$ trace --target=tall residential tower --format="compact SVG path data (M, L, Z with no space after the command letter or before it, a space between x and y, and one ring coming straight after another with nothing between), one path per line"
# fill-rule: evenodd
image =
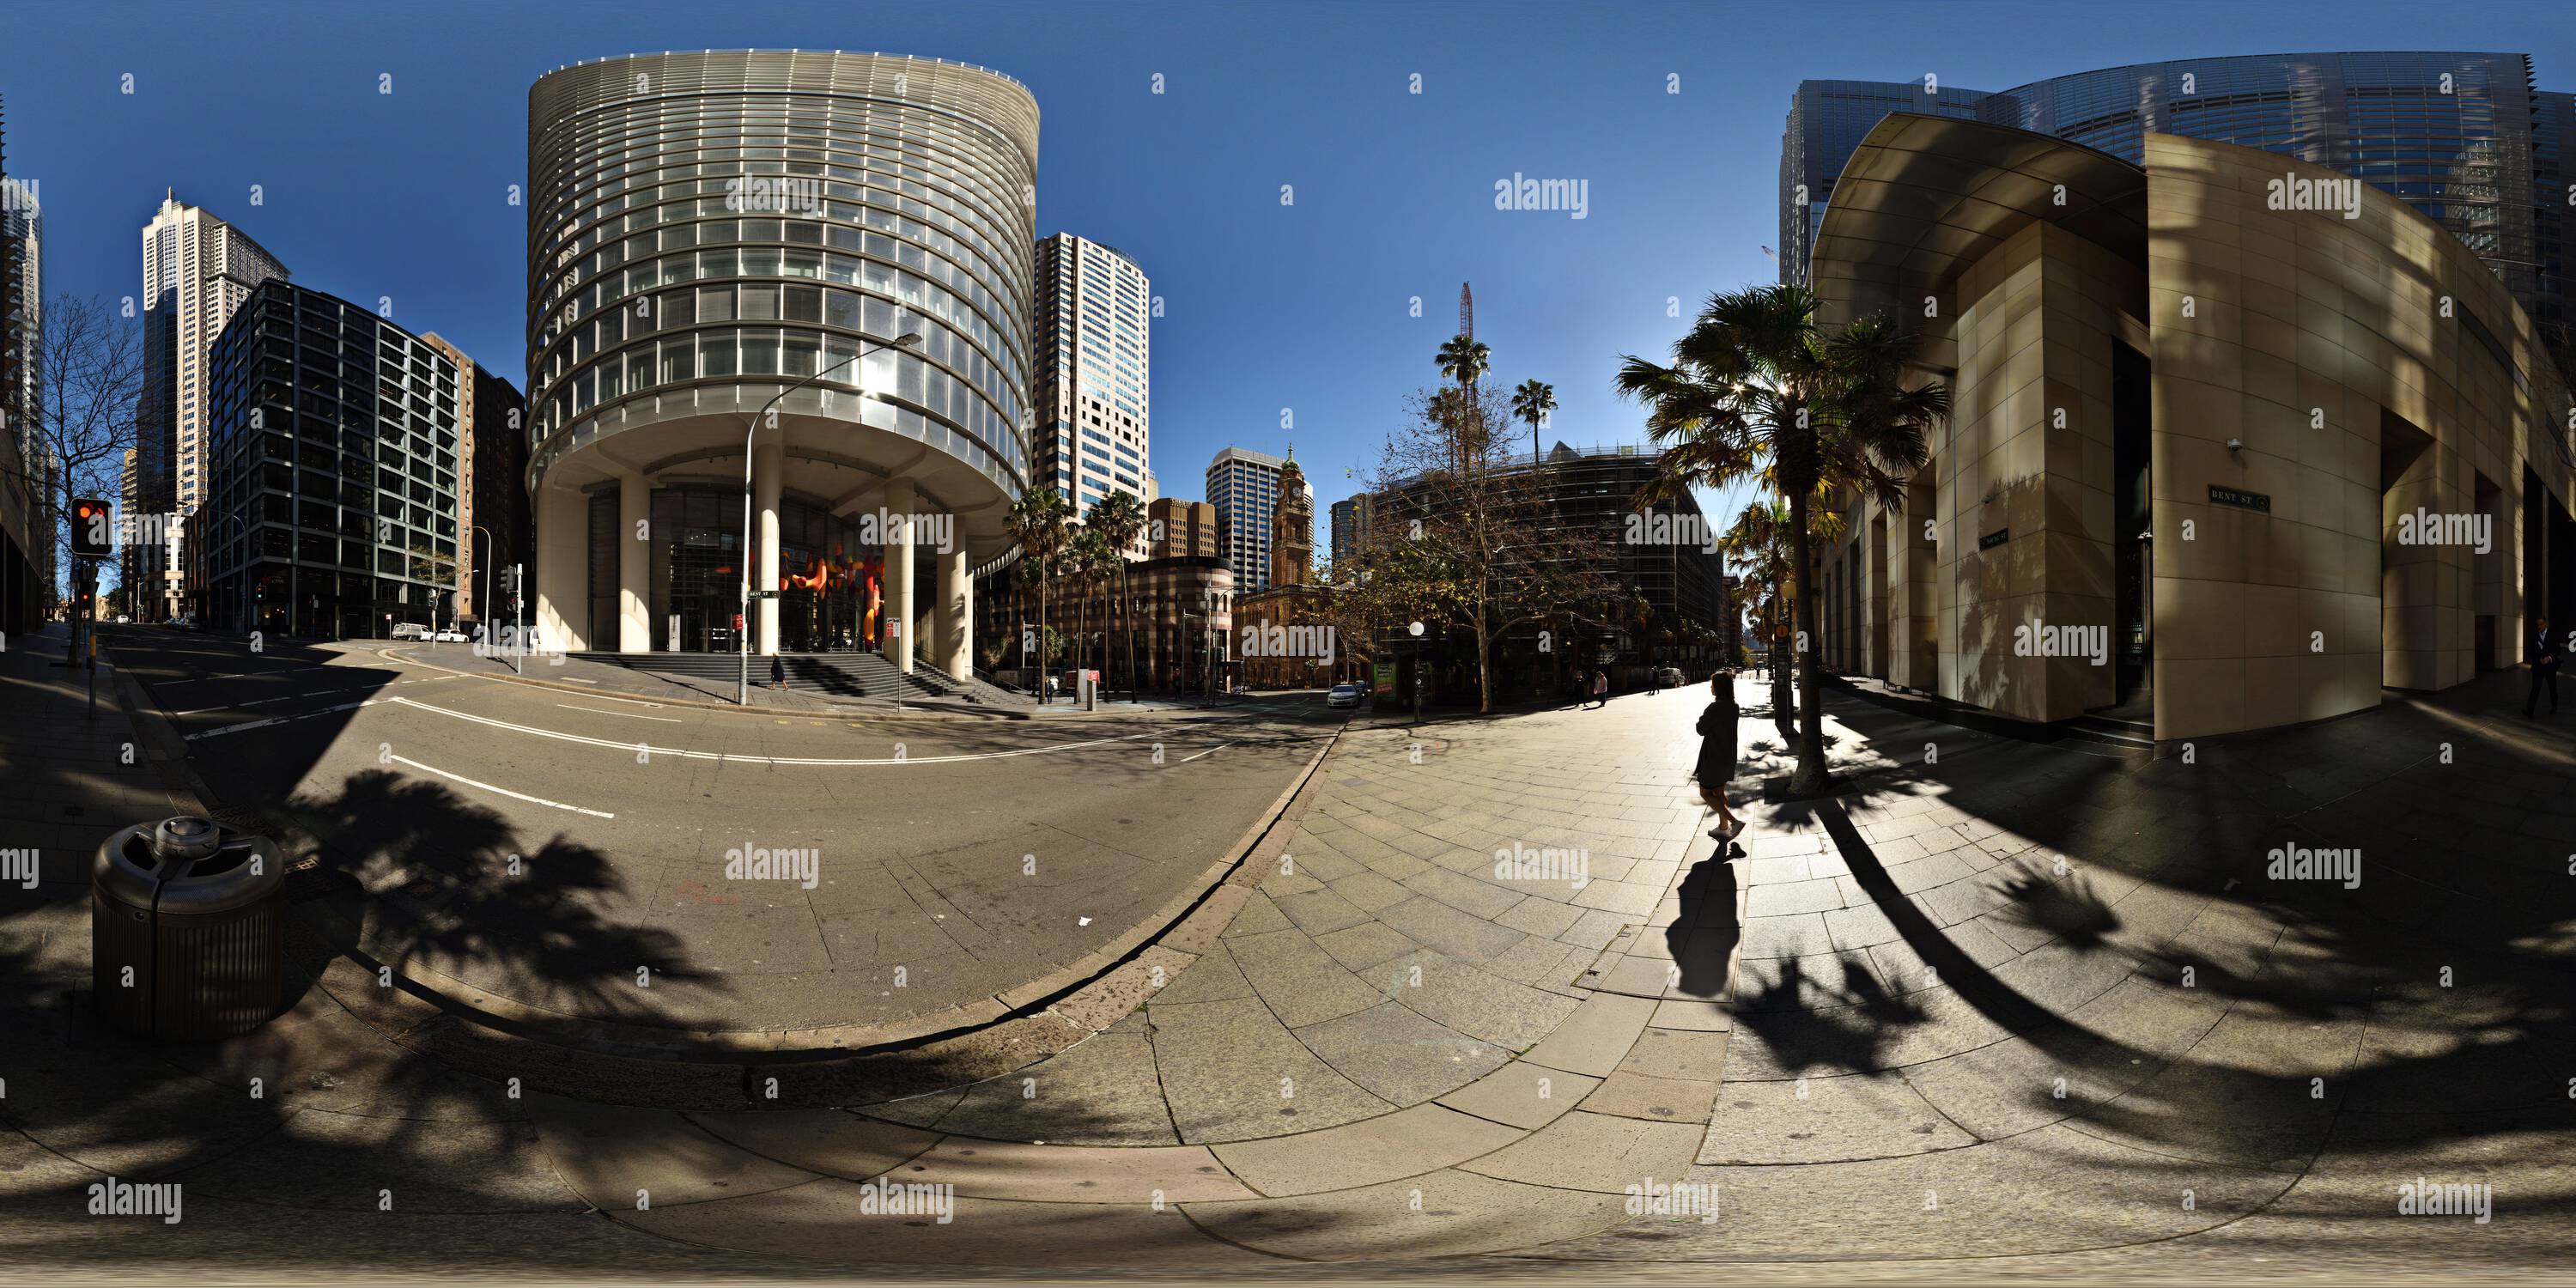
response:
M211 479L204 457L211 395L210 349L235 310L261 282L289 276L286 267L227 221L165 193L165 201L141 232L144 291L144 383L141 397L136 505L142 513L126 515L132 533L152 534L127 571L137 578L128 596L138 620L160 620L184 611L191 585L185 569L192 557L184 538L184 517L195 512ZM151 515L180 516L177 522L137 523Z

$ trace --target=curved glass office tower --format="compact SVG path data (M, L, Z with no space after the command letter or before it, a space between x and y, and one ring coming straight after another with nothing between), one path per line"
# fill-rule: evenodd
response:
M888 55L736 50L638 56L558 68L530 90L529 350L530 484L537 516L536 622L550 647L733 652L743 559L761 591L749 629L758 652L880 649L908 669L918 640L938 668L961 677L971 664L971 570L1005 549L1004 512L1025 487L1038 107L1018 81L971 65ZM747 553L741 536L746 432L754 415L787 390L750 439L754 529ZM933 578L936 593L915 595L916 575Z

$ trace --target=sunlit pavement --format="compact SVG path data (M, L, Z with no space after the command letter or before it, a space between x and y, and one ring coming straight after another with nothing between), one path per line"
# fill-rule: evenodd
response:
M0 1140L0 1237L15 1275L404 1275L524 1272L794 1277L975 1267L1265 1276L1320 1260L1361 1275L1802 1280L2073 1274L2181 1278L2562 1275L2571 1222L2568 971L2576 739L2498 715L2510 676L2355 719L2147 764L1962 732L1829 696L1827 731L1850 779L1829 801L1745 806L1744 857L1716 862L1689 774L1700 691L1628 695L1607 706L1346 733L1246 869L1102 986L1034 1016L859 1067L712 1065L691 1073L508 1037L396 995L339 961L269 1029L218 1047L151 1052L88 1021L85 928L52 903L0 924L14 978L4 1109L18 1133ZM84 1217L85 1187L103 1176L183 1184L184 1221ZM2358 882L2268 878L2268 850L2359 850ZM121 792L132 809L149 780L84 768L39 775L38 793ZM74 700L10 653L7 676L42 731ZM2484 1213L2400 1215L2401 1185L2453 1186ZM1747 717L1745 791L1785 769L1768 722ZM904 1085L902 1096L820 1096L833 1079Z

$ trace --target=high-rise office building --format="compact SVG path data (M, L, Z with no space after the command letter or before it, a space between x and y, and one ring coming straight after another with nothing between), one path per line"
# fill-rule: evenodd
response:
M241 231L215 214L165 195L165 201L141 232L144 291L144 380L139 416L138 492L128 518L145 531L157 523L164 532L179 532L202 501L207 482L204 453L210 389L209 351L234 312L260 283L289 276L282 264ZM189 601L187 567L193 562L182 531L173 550L151 585L138 585L131 595L138 622L177 615Z
M0 153L0 632L22 633L36 627L53 589L52 558L55 543L49 455L28 414L38 347L38 302L41 298L39 217L32 187L6 175L5 153Z
M36 185L16 178L0 178L0 241L7 244L6 331L8 384L0 389L0 399L14 394L13 414L21 414L33 404L40 368L43 299L43 214Z
M1148 503L1147 558L1188 557L1219 558L1217 516L1214 507L1206 502L1172 498L1158 498Z
M1207 499L1217 514L1221 551L1233 574L1238 593L1251 594L1270 585L1273 514L1285 459L1238 447L1227 447L1216 454L1206 472Z
M1361 493L1333 503L1330 508L1329 555L1336 568L1356 568L1369 537L1374 516L1374 500L1369 494Z
M1878 121L1896 111L1974 119L1984 91L1952 89L1918 82L1874 82L1839 80L1807 80L1794 90L1783 134L1779 178L1779 269L1781 282L1804 286L1815 234L1844 161Z
M1971 119L2049 135L2141 165L2148 133L2168 134L2271 151L2360 178L2441 225L2484 261L2535 320L2563 368L2574 358L2562 279L2564 201L2538 197L2566 191L2560 155L2575 113L2564 95L2536 91L2528 54L2464 52L2344 52L2181 59L2069 74L1989 94L1943 86L1935 94L1916 82L1803 81L1792 97L1781 160L1781 281L1807 283L1814 238L1836 182L1859 141L1888 113L1907 112ZM1809 204L1796 206L1801 184Z
M744 569L762 595L750 605L750 647L764 653L878 649L909 672L920 640L932 665L960 680L971 671L974 576L1010 549L1007 509L1028 488L1037 103L1016 79L961 63L887 55L755 50L633 56L560 68L529 91L529 473L537 533L533 623L548 648L737 652ZM747 550L742 526L745 423L758 416L749 469L758 519ZM649 541L616 538L649 523Z
M451 346L419 337L359 305L273 277L253 290L218 337L207 359L207 503L193 524L205 550L208 622L278 637L380 637L391 623L445 623L456 618L464 427L460 369Z
M471 543L462 549L458 571L456 616L466 621L509 620L509 613L490 576L494 571L527 561L533 548L533 527L523 478L527 451L523 399L512 384L483 368L457 346L434 332L419 338L454 363L459 373L458 533Z
M1143 271L1125 253L1073 234L1061 232L1037 242L1035 304L1034 486L1054 486L1082 515L1110 491L1123 491L1150 500L1150 283Z

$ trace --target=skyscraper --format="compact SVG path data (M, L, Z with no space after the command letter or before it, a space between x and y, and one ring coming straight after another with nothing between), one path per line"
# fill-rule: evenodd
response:
M1107 492L1124 491L1148 501L1150 472L1150 282L1140 268L1122 251L1061 231L1036 243L1035 342L1036 373L1033 486L1053 486L1084 515Z
M1814 237L1837 179L1859 142L1886 114L1908 112L1971 119L2049 135L2141 164L2148 133L2164 133L2276 152L2361 178L2442 225L2485 262L2534 319L2563 369L2573 359L2559 269L2565 202L2538 201L2539 194L2567 191L2559 157L2572 112L2565 95L2534 90L2532 61L2526 54L2455 52L2343 52L2181 59L2069 74L1991 93L1902 82L1805 81L1794 92L1784 136L1780 180L1782 282L1806 283ZM1797 208L1800 184L1809 204Z
M1814 236L1843 163L1877 122L1895 111L1973 119L1986 92L1935 87L1921 82L1873 82L1838 80L1803 80L1793 93L1783 135L1779 179L1779 270L1782 283L1805 285Z
M418 337L361 306L273 277L250 293L206 357L208 502L198 521L208 578L207 621L272 635L372 638L397 622L444 623L455 617L463 433L459 366L452 346Z
M1227 447L1216 454L1206 473L1207 499L1216 511L1222 556L1233 573L1238 594L1250 594L1269 587L1271 575L1272 517L1285 459L1238 447Z
M289 276L284 266L249 237L223 219L165 193L165 201L142 231L145 379L140 408L138 478L130 521L146 521L153 515L191 515L200 503L208 480L203 456L209 404L211 346L242 301L263 281ZM144 580L129 593L138 620L158 620L182 612L190 586L185 570L191 559L183 535L175 547L155 540L154 545L174 554L139 570ZM184 529L184 518L170 527Z
M1027 89L1009 76L952 61L824 51L738 50L622 57L558 68L529 91L529 484L538 537L531 622L551 649L739 651L744 573L763 595L748 606L750 647L762 653L876 649L909 672L921 641L933 666L961 680L971 672L974 572L1010 550L1006 510L1030 483L1031 320L1039 108ZM757 522L747 548L742 530L746 449ZM650 540L616 539L649 523Z

